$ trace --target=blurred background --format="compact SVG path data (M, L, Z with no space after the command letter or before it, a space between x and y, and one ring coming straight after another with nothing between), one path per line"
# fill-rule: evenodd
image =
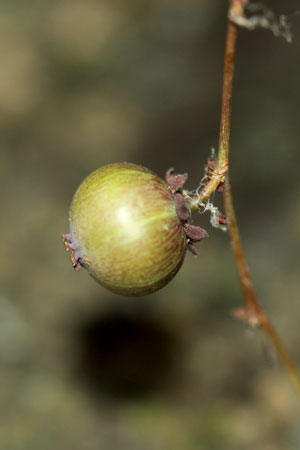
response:
M0 193L1 205L0 234L0 448L4 450L127 450L253 450L300 449L299 399L261 332L251 332L231 317L232 309L244 305L227 234L210 228L208 216L195 217L195 222L208 230L210 238L201 243L199 258L188 254L182 270L168 286L146 298L122 298L106 291L82 271L74 272L59 234L68 232L68 210L74 191L85 176L98 167L111 162L128 161L145 165L162 177L170 166L189 174L188 189L195 189L203 175L203 167L218 139L227 1L213 0L49 0L2 0L0 8ZM294 43L290 45L265 30L240 30L233 103L231 162L233 190L240 227L259 297L300 367L299 295L300 205L299 163L300 122L300 16L293 16ZM298 0L274 1L267 4L278 13L292 14L299 6ZM223 207L219 193L214 201Z

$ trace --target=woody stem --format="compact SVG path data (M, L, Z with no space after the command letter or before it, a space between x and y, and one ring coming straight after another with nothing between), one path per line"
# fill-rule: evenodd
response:
M242 244L234 209L228 167L231 119L232 89L238 28L237 24L229 19L227 32L225 53L223 87L221 121L219 139L218 155L215 169L208 183L200 193L192 198L190 203L192 210L197 210L212 194L217 189L220 184L224 182L224 203L226 216L229 222L229 233L238 271L239 278L246 304L246 314L250 325L261 326L279 355L286 370L295 386L300 397L300 374L295 364L281 340L276 330L260 305L256 295L250 271ZM229 17L243 17L243 9L249 0L231 0L229 11Z

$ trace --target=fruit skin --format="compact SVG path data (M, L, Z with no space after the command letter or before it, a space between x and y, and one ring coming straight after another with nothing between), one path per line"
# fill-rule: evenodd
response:
M92 277L109 290L122 295L137 296L149 294L163 287L175 276L183 262L186 249L186 235L176 211L172 193L168 185L151 171L142 166L126 163L118 163L105 166L92 173L81 183L74 196L70 210L70 233L65 239L66 248L72 251L73 265L85 267Z

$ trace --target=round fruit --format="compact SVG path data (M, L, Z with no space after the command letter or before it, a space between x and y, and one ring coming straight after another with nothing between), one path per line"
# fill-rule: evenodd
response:
M186 233L176 210L173 193L168 185L148 169L134 164L122 163L105 166L92 173L84 180L75 193L70 210L70 234L64 237L66 248L71 251L74 268L84 267L101 285L118 294L139 296L151 293L166 285L176 274L184 259L187 241Z

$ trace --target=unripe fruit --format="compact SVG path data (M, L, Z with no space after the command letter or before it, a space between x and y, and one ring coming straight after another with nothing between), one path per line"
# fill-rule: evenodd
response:
M151 293L166 285L175 275L183 262L188 241L182 222L177 214L172 190L164 181L144 167L126 163L106 165L92 173L84 180L75 193L70 210L70 234L64 237L66 248L72 252L73 267L85 267L92 277L108 289L118 294L138 296Z

